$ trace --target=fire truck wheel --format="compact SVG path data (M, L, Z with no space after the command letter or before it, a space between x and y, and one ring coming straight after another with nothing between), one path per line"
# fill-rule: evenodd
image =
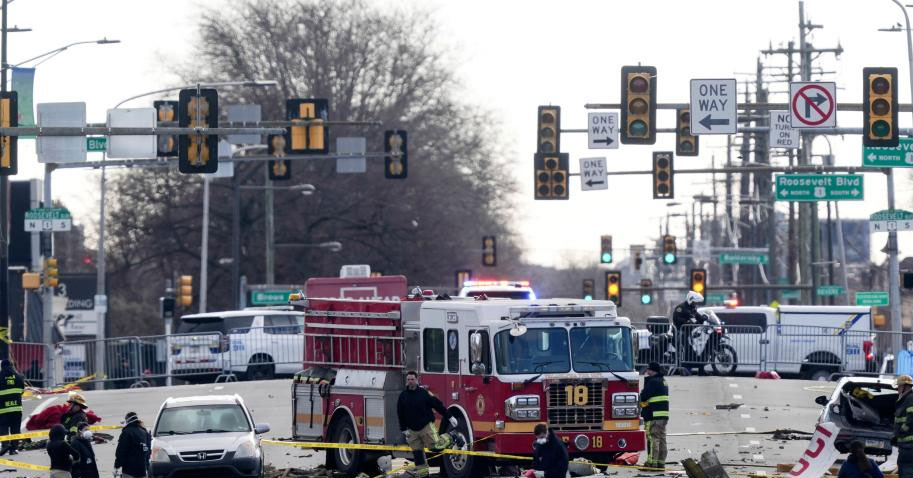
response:
M444 456L443 463L447 477L452 478L468 478L484 476L488 476L489 461L484 457L450 454ZM469 440L470 434L467 422L463 416L459 414L457 416L458 423L457 430L457 434L461 436L465 444L463 449L469 449L471 445Z
M364 459L363 452L359 450L336 449L327 451L328 465L332 468L348 476L353 477L357 475ZM357 437L354 425L347 416L341 416L333 425L330 434L331 442L338 443L342 443L357 444Z

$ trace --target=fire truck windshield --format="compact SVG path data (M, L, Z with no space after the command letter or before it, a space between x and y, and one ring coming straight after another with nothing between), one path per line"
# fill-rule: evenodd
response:
M628 371L633 370L633 362L631 336L621 327L578 327L570 329L570 340L568 330L563 328L529 328L526 333L518 337L511 336L508 331L502 331L495 335L494 345L495 349L497 372L504 375L517 374L566 373L571 371L571 355L573 355L573 370L577 372L595 372Z

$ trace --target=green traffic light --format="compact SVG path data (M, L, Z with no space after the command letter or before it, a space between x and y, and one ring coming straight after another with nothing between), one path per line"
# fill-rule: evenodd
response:
M674 253L669 252L664 255L663 259L666 264L671 264L675 263L676 258Z
M648 305L652 303L652 295L646 293L641 295L641 303L644 305Z
M646 123L639 119L631 122L628 129L628 135L636 137L643 137L647 136L648 132Z
M586 296L585 294L584 300L590 301L588 300L593 300L593 299L592 295L587 294Z
M882 120L878 120L873 123L871 127L872 134L878 137L884 137L890 135L891 129L889 125L886 121Z
M604 263L611 263L612 261L612 254L609 252L603 252L601 258L601 262Z

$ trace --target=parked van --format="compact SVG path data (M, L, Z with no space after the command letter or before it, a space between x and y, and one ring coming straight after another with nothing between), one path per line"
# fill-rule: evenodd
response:
M740 307L710 307L698 309L702 311L711 310L720 318L739 359L738 372L753 372L759 370L774 370L781 374L797 374L803 378L815 380L827 380L831 374L841 372L873 372L877 366L871 311L871 307L853 306L784 306L777 308L748 306Z
M210 381L220 374L229 371L243 378L256 380L273 378L277 375L292 375L300 371L303 358L303 332L304 314L283 307L266 308L253 307L238 311L229 311L187 315L181 318L175 335L169 339L171 372L176 375L184 375L191 381Z

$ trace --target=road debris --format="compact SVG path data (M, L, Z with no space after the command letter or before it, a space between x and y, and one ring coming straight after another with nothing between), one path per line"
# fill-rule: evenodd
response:
M728 404L717 404L715 408L718 410L732 410L737 409L744 405L741 403L732 403Z

